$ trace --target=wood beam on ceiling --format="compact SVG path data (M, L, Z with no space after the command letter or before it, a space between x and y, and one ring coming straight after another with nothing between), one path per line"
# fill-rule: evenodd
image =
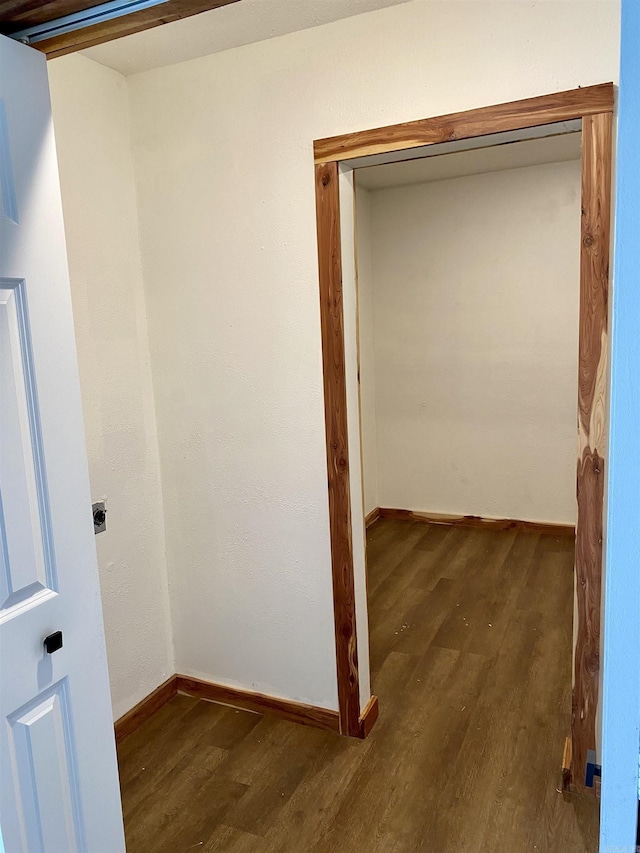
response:
M238 2L238 0L167 0L159 5L139 10L108 20L49 38L33 44L35 48L45 53L48 59L78 51L128 35ZM42 3L31 0L4 0L0 5L0 32L7 35L32 26L51 22L61 17L90 9L100 4L86 0L52 0Z
M49 0L49 2L36 2L36 0L3 0L0 4L0 28L4 34L24 27L48 22L57 18L85 10L96 4L82 0Z

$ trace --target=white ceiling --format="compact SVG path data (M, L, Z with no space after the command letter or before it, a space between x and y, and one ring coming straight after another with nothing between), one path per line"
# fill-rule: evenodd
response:
M485 148L442 154L388 164L359 168L356 172L356 185L374 190L406 185L431 182L480 173L498 171L547 163L581 159L581 136L579 132L509 143Z
M176 63L320 25L366 12L403 3L409 0L240 0L227 6L199 14L87 49L83 54L123 74L128 75Z

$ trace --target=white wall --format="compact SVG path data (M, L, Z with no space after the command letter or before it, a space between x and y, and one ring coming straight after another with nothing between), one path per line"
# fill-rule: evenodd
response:
M48 63L60 174L92 494L94 501L107 498L107 531L96 536L114 718L119 717L174 672L168 594L159 461L139 249L136 205L130 143L127 86L124 77L78 55Z
M620 10L616 2L425 2L421 0L139 75L129 78L146 294L164 489L167 543L178 670L330 707L337 707L323 416L312 150L315 138L617 79Z
M358 320L360 399L364 511L366 515L380 505L378 490L377 436L375 407L376 399L374 357L374 296L372 272L372 244L371 193L364 186L358 186L356 177L356 225Z
M579 293L580 204L581 169L579 160L513 169L371 192L370 208L374 330L376 447L379 505L410 510L575 524L576 518L575 474ZM362 396L371 395L372 375L361 369ZM374 463L365 463L365 477Z

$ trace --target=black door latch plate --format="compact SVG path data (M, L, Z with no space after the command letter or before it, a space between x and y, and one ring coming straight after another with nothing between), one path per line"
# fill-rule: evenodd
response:
M63 647L63 639L61 631L57 631L44 638L44 646L47 653L51 654Z

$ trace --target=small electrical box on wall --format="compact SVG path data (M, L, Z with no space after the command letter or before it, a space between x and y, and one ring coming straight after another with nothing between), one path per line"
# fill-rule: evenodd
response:
M91 505L92 506L94 529L94 533L98 534L106 530L106 509L105 502L98 502Z

